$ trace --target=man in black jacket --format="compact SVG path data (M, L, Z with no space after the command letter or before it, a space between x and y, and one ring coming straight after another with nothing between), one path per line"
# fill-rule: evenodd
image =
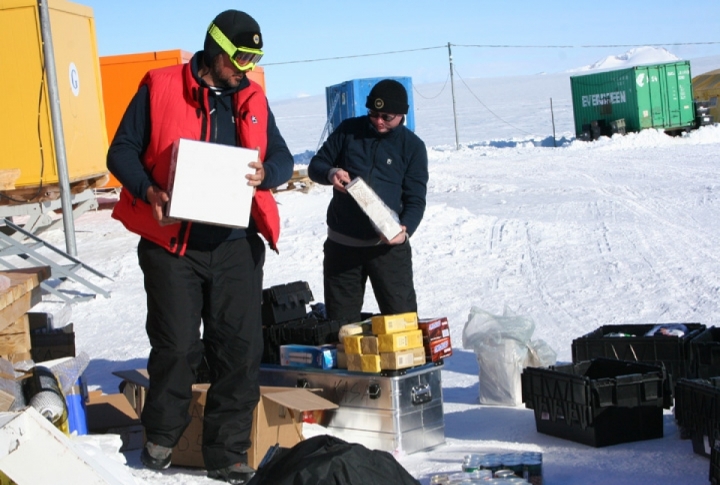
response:
M308 174L315 183L333 186L333 196L327 211L328 236L324 246L324 295L328 318L339 321L354 322L360 321L366 283L369 277L381 314L393 314L418 311L413 281L411 250L409 239L418 227L424 214L428 175L427 150L421 139L403 125L409 108L407 93L402 84L394 80L384 79L373 87L366 101L367 115L344 120L333 132L309 163ZM346 190L344 186L357 177L362 178L398 217L403 231L390 241L379 235L368 217Z

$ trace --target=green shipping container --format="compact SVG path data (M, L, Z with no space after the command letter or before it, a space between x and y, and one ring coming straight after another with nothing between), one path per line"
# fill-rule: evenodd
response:
M576 135L580 138L594 120L606 126L602 134L609 135L612 123L623 119L626 132L636 132L646 128L662 129L668 131L688 129L694 127L695 121L690 64L688 60L654 65L639 66L617 70L570 77Z

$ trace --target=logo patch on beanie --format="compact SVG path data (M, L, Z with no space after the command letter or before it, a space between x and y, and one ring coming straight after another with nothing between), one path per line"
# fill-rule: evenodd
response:
M253 37L253 41L256 45L259 44L260 40L260 38L258 34L255 34Z
M384 101L380 98L376 98L374 102L374 105L377 110L379 110L383 108L384 106Z

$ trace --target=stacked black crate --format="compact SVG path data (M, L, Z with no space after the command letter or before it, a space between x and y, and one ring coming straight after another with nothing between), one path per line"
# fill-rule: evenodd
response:
M264 348L262 363L267 364L280 364L280 353L279 349L281 345L293 344L318 346L337 342L339 329L341 325L339 322L327 320L321 308L321 304L311 305L312 310L308 311L307 307L313 300L313 295L307 282L299 281L275 286L263 290L262 316L263 320Z
M574 363L586 361L600 357L663 366L667 372L670 392L665 395L664 407L668 409L672 407L672 392L678 379L693 377L691 341L706 329L705 325L697 323L668 324L645 324L605 325L581 337L574 339L572 343L572 359ZM677 328L683 328L684 332L677 332Z
M546 434L597 447L601 447L615 444L663 437L663 406L664 396L668 389L666 385L666 373L662 367L613 359L597 358L590 361L539 368L525 367L521 376L523 401L527 408L534 410L537 431Z

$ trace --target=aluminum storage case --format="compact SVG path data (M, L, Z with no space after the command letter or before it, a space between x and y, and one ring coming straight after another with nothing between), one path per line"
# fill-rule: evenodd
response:
M369 448L391 452L400 451L408 454L438 446L445 442L441 373L442 365L428 364L408 370L400 375L370 374L337 369L331 370L289 368L273 365L262 365L260 371L260 384L264 386L295 386L322 390L318 393L324 398L338 405L338 409L325 411L318 423L327 427L330 433L347 441L359 443Z

